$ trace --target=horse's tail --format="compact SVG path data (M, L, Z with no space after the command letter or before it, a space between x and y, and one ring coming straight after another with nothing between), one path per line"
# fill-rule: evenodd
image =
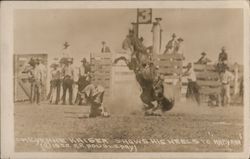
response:
M161 108L163 112L171 110L174 106L175 102L175 99L173 98L168 99L165 97L164 97L161 102Z

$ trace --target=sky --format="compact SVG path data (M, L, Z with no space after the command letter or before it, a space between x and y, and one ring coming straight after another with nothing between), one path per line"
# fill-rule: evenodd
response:
M66 51L78 61L84 57L89 57L90 53L98 53L101 49L101 41L106 41L113 53L120 52L122 42L131 26L131 22L136 22L136 9L63 9L37 10L16 10L14 13L14 54L45 53L49 54L49 58L60 57L64 51L63 44L66 40L71 45ZM243 64L243 11L240 9L153 9L153 18L158 17L162 18L161 24L162 30L162 46L163 52L167 42L173 33L184 39L184 55L187 61L194 62L200 57L200 53L205 51L210 59L217 60L221 47L225 46L229 56L229 61L233 63L235 62ZM144 36L144 44L148 46L152 45L152 31L151 33L152 24L144 24L139 26L140 36Z

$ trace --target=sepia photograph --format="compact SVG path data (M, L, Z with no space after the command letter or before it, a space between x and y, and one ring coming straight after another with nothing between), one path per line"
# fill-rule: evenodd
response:
M12 8L12 49L8 57L11 66L10 73L10 81L2 81L1 85L9 84L9 91L12 96L8 102L14 106L10 113L13 119L13 152L18 153L81 153L85 154L106 153L116 154L161 153L167 154L172 153L227 153L241 154L247 151L245 146L249 143L246 134L249 111L246 104L248 100L246 94L248 87L248 53L246 29L246 12L244 7L188 7L167 7L159 2L157 7L148 4L129 7L121 3L121 7L110 7L106 4L102 7L57 7ZM1 95L1 100L8 100Z

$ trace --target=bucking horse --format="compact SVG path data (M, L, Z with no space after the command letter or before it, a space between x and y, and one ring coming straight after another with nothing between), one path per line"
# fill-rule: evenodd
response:
M153 62L152 57L152 53L149 52L149 51L136 36L129 36L127 40L128 41L129 41L129 45L133 45L129 48L133 48L133 50L131 54L131 58L129 59L123 56L120 57L114 60L114 64L121 60L125 62L129 69L133 71L135 74L136 79L140 86L142 91L140 97L144 105L145 115L160 116L162 112L168 111L172 109L174 105L174 99L169 99L164 96L164 88L163 81L164 81L160 74L158 73L158 69ZM159 111L156 110L161 110Z

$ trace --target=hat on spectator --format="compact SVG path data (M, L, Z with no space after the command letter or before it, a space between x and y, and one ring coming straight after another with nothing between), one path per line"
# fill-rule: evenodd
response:
M202 52L201 55L204 55L202 56L206 55L206 52Z

